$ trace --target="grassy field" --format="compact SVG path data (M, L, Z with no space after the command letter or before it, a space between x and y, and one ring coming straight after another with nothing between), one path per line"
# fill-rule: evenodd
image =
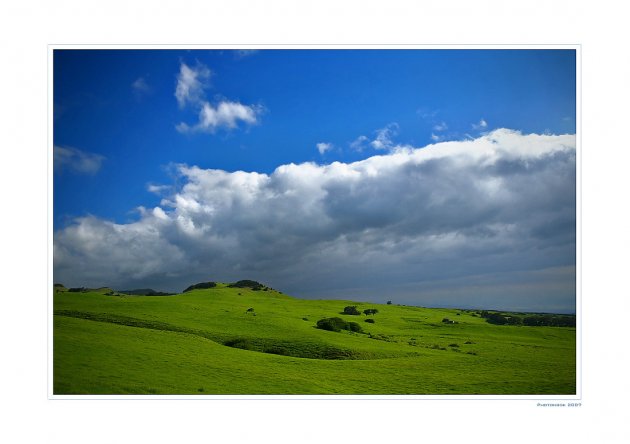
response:
M293 298L270 289L254 291L248 288L231 288L219 283L216 288L195 290L174 296L141 296L107 295L109 289L70 293L62 288L55 288L53 326L53 393L58 394L374 394L380 395L485 394L574 394L576 389L576 328L491 325L471 311L414 307L333 300L305 300ZM336 317L361 324L363 333L326 331L316 328L317 320ZM340 314L347 305L356 305L358 309L377 308L378 314L356 316ZM456 324L442 323L443 318L454 320Z

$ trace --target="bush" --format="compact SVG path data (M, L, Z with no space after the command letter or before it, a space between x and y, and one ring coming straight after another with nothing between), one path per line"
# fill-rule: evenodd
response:
M350 315L360 315L361 313L357 308L356 306L345 306L343 310L343 314Z
M375 323L375 320L371 318L367 319L365 319L365 322L373 324Z
M251 288L251 289L256 291L260 290L264 288L264 285L256 281L250 280L240 280L235 283L229 284L228 287L233 288Z
M522 325L523 322L521 318L517 316L509 316L511 317L507 317L507 324L510 325Z
M183 293L191 291L197 289L205 289L217 287L215 282L203 282L201 283L194 284L186 288L183 292Z
M392 305L392 301L390 299L388 302L387 300L387 305Z
M317 321L317 328L330 331L339 332L342 330L346 330L356 332L362 332L361 326L357 323L353 322L347 322L340 318L335 317L333 318L325 318Z
M533 315L525 317L522 321L523 324L527 326L543 326L566 327L576 327L576 317L573 315L545 315Z
M317 328L330 331L338 332L345 328L346 322L340 318L335 317L333 318L325 318L317 321Z
M508 321L506 317L498 313L491 313L487 315L487 322L492 324L499 325L504 325L508 323Z
M354 332L358 332L358 333L362 332L362 328L361 327L358 323L354 322L347 322L347 326L346 330L348 330Z
M363 312L366 316L371 314L372 315L376 315L374 314L378 313L378 309L367 309L363 310Z

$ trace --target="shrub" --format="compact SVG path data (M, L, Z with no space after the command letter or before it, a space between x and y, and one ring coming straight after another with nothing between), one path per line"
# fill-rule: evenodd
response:
M392 301L390 299L388 302L387 300L387 305L392 305Z
M365 322L374 324L375 322L375 320L371 318L367 319L365 319Z
M361 327L358 323L354 322L347 322L347 325L346 330L348 330L354 332L362 332L362 328Z
M333 318L325 318L317 321L317 328L325 330L337 332L341 331L341 329L345 329L346 322L339 318L335 317Z
M449 347L459 347L459 344L455 343L451 343L453 344L449 344Z
M203 282L201 283L194 284L186 288L183 292L183 293L191 291L197 289L205 289L217 287L215 282Z
M60 283L56 283L55 282L54 287L64 287L64 285Z
M228 285L228 287L233 288L250 288L257 291L263 289L264 285L256 281L250 280L241 280L234 283Z
M360 315L361 313L357 308L356 306L345 306L343 310L343 314L350 315Z
M492 324L499 325L504 325L508 323L508 321L506 317L498 313L489 313L487 317L487 322Z
M362 332L361 326L355 322L347 322L340 318L335 317L333 318L325 318L317 321L317 328L330 331L339 332L342 330L346 330L356 332Z
M507 324L510 325L522 325L523 322L521 317L516 316L509 316L511 317L507 317Z
M576 317L573 315L553 315L543 314L541 315L533 315L525 317L522 321L524 325L529 326L543 326L566 327L576 327Z
M449 323L451 322L449 318L443 318L442 321L444 323Z
M251 307L247 309L246 312L246 313L253 312L254 312L254 308L251 308Z
M372 315L376 315L374 314L378 313L378 309L367 309L363 310L363 312L366 316L371 314Z

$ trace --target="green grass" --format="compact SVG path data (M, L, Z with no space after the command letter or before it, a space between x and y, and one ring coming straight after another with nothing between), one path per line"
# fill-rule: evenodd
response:
M423 308L332 300L301 300L273 291L255 291L218 284L216 288L192 291L176 296L106 296L104 291L74 293L58 290L54 295L53 360L53 390L55 394L426 394L574 394L576 387L575 328L492 325L461 310ZM315 328L318 319L336 317L360 323L364 333L326 331ZM366 316L340 315L346 305L357 305L357 309L378 308L374 324L365 323ZM444 317L455 320L458 324L443 324Z

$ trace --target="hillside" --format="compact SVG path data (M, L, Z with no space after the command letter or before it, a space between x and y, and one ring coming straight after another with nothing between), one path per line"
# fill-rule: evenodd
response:
M574 394L576 389L575 350L575 328L492 324L473 311L424 308L333 300L304 300L291 297L267 287L215 283L215 287L195 289L171 297L112 295L102 290L77 292L57 291L54 296L54 316L53 389L55 394L473 394ZM319 320L334 317L358 324L362 331L329 331L316 327ZM361 315L342 314L346 306L355 306Z

